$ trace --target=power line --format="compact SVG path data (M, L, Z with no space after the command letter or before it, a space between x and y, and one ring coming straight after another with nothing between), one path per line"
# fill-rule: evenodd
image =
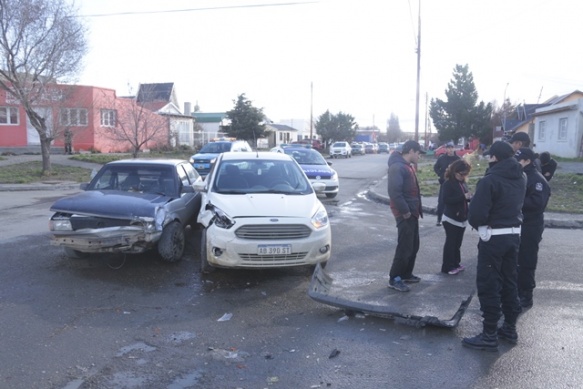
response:
M78 15L81 17L104 17L115 16L151 14L174 13L191 12L200 11L217 10L226 9L249 8L271 7L276 6L287 6L300 5L314 3L318 3L319 0L314 1L292 2L285 3L267 4L231 5L233 6L205 7L168 10L148 11L132 11L109 13L100 14Z

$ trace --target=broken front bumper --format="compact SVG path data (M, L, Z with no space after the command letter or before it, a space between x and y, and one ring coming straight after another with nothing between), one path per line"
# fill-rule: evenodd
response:
M53 231L53 237L51 241L51 245L67 247L80 252L89 253L119 252L130 253L141 253L153 247L159 241L162 231L147 231L143 228L139 226L125 226L123 227L111 227L99 229L85 229L74 231Z

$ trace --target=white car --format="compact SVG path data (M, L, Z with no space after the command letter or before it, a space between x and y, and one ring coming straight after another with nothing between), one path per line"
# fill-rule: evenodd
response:
M327 211L317 197L316 192L323 191L326 184L318 183L312 185L296 161L285 153L265 152L228 152L220 155L205 181L195 185L195 190L201 192L201 208L197 220L203 227L201 242L201 271L208 274L214 267L237 268L265 268L325 264L331 256L331 229Z
M336 142L330 146L330 157L335 158L339 157L350 158L352 155L352 150L350 144L347 142L340 141L342 142Z

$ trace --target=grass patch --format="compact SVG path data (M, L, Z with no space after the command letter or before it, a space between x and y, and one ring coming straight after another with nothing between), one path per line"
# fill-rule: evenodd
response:
M88 182L90 180L91 170L83 168L52 164L52 172L48 175L42 175L42 162L37 161L6 166L0 169L0 183L7 184L25 184L37 182L56 181Z

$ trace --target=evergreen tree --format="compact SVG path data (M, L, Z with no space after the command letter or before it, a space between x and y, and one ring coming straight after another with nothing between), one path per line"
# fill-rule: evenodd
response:
M387 141L390 143L396 143L400 141L402 136L402 129L401 131L399 120L397 116L393 113L392 112L388 121L387 134Z
M247 99L244 93L238 96L237 100L233 100L235 105L233 109L227 112L227 117L230 121L230 125L221 128L229 137L234 137L238 139L247 141L256 147L258 138L265 137L269 131L265 128L265 116L262 109L253 107L251 101Z
M351 115L340 112L336 115L330 114L328 109L324 114L320 115L315 124L317 134L321 136L325 145L327 146L334 141L352 141L354 138L358 129L358 124L356 123Z
M448 83L448 87L445 92L447 100L436 99L432 99L430 105L430 115L434 125L437 130L441 141L453 140L456 144L458 140L463 137L482 136L492 131L489 127L489 123L492 112L492 107L490 103L486 104L482 102L477 106L478 94L473 80L473 76L467 64L464 66L456 65L454 71L452 80Z

